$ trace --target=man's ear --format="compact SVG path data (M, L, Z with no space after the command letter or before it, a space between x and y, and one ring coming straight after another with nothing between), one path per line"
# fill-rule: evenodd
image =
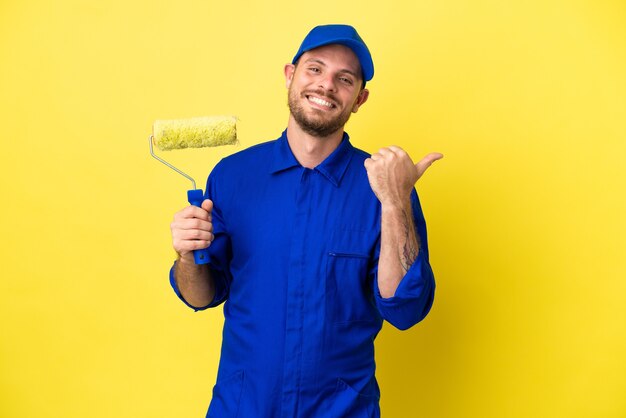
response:
M359 93L359 94L355 103L352 109L352 113L356 113L361 106L366 102L369 96L369 90L365 89L362 89Z
M295 65L293 64L285 64L284 71L285 78L286 82L286 87L289 88L295 71Z

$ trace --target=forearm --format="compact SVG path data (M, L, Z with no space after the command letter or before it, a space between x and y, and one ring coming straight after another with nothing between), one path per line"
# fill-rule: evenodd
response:
M419 238L417 234L412 214L411 202L408 196L406 200L397 205L383 204L381 218L381 244L378 268L378 286L380 294L383 298L388 298L394 295L399 284L417 257L419 250Z
M215 284L210 272L208 264L198 265L193 261L193 256L189 257L189 255L181 257L176 261L174 271L176 283L181 294L187 303L195 307L204 307L208 305L213 301L215 294Z

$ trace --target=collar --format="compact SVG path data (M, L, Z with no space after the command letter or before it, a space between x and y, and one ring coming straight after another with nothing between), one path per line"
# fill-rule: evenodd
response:
M354 152L354 148L349 141L349 135L344 132L342 140L337 148L323 161L317 166L314 169L324 176L334 185L338 187ZM272 174L295 167L302 167L293 154L287 140L286 129L274 144L273 157L270 167L270 171Z
M291 168L301 166L293 154L288 143L286 131L285 129L280 137L274 143L274 148L272 152L272 160L270 164L270 172L272 174Z

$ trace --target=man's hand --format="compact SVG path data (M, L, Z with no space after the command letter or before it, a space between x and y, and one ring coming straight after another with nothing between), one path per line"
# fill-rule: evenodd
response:
M202 207L189 206L176 213L171 224L172 239L174 248L181 258L193 262L193 256L192 251L195 250L207 248L214 239L211 213L213 208L213 202L207 199L202 202Z
M365 160L364 165L366 169L370 185L382 205L399 206L405 204L413 187L417 181L424 173L429 166L435 161L444 157L441 153L431 153L427 155L415 165L409 155L403 150L396 146L391 146L387 148L383 148L369 158Z

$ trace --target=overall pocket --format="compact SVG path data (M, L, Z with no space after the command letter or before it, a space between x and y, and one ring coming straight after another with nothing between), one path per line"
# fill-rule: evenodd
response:
M206 417L209 418L237 418L242 394L243 393L244 371L239 371L223 379L218 380L213 389L213 395Z
M336 391L331 398L330 410L327 416L339 418L380 418L379 397L374 395L368 395L362 394L355 390L342 379L338 379Z
M372 280L369 276L373 238L369 232L358 230L339 230L332 233L328 246L326 277L327 304L326 311L329 321L333 323L341 323L359 321L372 321L376 319L373 301Z

